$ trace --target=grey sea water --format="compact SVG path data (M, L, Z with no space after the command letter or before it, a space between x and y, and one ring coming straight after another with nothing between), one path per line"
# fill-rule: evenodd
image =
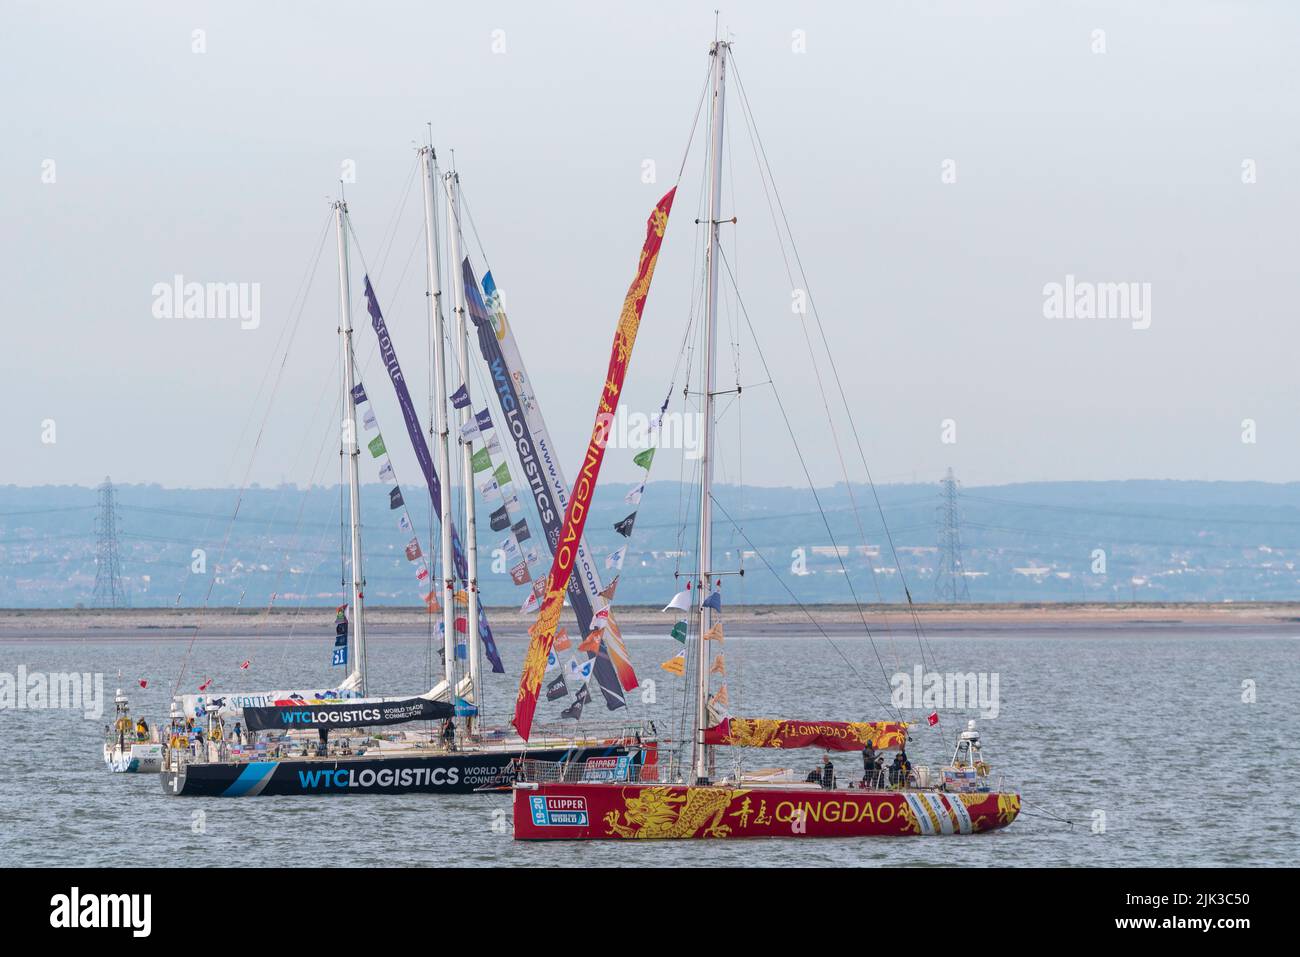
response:
M1011 827L988 835L811 841L516 843L510 835L508 797L354 796L350 797L206 799L166 797L156 775L113 775L104 768L100 751L104 723L69 711L0 710L0 865L198 866L463 865L501 866L888 865L1278 866L1295 864L1300 852L1300 803L1296 797L1300 628L1223 635L1165 626L1095 633L977 633L930 638L924 664L945 672L997 672L1000 714L979 722L994 770L1022 792L1025 811ZM727 638L726 646L732 711L744 715L858 720L885 717L886 676L921 662L916 642L815 637ZM116 685L128 690L135 712L160 720L189 641L123 638L0 642L0 671L103 672L108 710ZM329 638L203 639L192 644L183 691L212 676L215 691L329 684ZM372 692L403 693L424 688L429 656L425 637L373 636L369 653ZM660 635L628 642L640 675L654 681L655 701L637 708L665 728L674 727L681 682L657 667L680 646ZM936 764L947 758L960 721L947 715L939 729L918 728L908 751L914 762ZM525 645L521 636L499 640L510 677L493 677L487 707L505 710ZM812 765L818 752L768 752L759 763ZM856 753L834 758L844 777L861 769ZM1243 701L1245 682L1254 682L1255 701Z

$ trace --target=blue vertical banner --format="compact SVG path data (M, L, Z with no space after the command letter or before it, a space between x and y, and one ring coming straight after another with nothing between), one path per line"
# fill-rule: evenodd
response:
M426 480L434 511L440 521L451 521L450 516L444 517L441 513L441 485L417 413L395 352L395 348L380 309L370 281L366 275L364 283L367 306L378 341L381 358L393 384L410 440ZM477 625L479 635L494 673L504 673L504 667L500 659L484 609L480 604ZM456 574L461 581L467 583L467 566L464 549L456 526L452 521L451 528L453 559Z
M347 605L336 608L336 635L332 655L331 666L346 666L348 662L348 648L349 626L346 613Z

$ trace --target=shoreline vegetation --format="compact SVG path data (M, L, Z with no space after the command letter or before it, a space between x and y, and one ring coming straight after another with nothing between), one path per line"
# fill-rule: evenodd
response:
M1023 603L914 606L921 628L929 635L1007 633L1038 636L1101 634L1139 629L1146 631L1279 632L1300 635L1300 602L1138 603ZM0 609L0 641L106 638L209 638L302 636L333 633L334 607L314 607L271 609L246 608ZM899 605L863 605L860 613L853 605L733 605L726 606L725 622L735 636L767 637L864 634L863 617L873 634L883 629L910 631L914 626L907 607ZM421 607L374 606L366 608L368 631L373 634L421 636L429 630L431 616ZM668 630L672 616L656 607L631 605L617 608L614 615L628 637ZM523 638L532 619L511 606L487 608L495 632L503 639Z

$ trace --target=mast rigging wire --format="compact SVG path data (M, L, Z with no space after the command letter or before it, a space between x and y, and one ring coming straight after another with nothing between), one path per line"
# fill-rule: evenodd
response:
M886 685L889 686L889 678L861 603L828 519L825 513L806 461L802 454L792 423L780 396L780 391L773 385L773 394L810 490L823 520L823 524L830 539L842 572L848 585L868 639L878 663ZM735 278L729 261L719 246L720 258L732 283L739 310L749 328L751 336L754 340L757 353L767 376L773 378L747 310L735 284Z
M816 323L859 454L876 507L881 519L894 563L902 585L924 664L925 653L928 647L935 670L939 670L938 659L922 628L892 535L885 520L877 489L869 468L862 443L824 327L817 309L802 261L798 251L780 193L771 174L771 166L738 70L734 65L733 55L733 65L743 109L749 120L755 142L772 185L772 191L785 228L804 289L808 296L809 307ZM852 496L851 483L847 485Z
M744 533L742 529L716 497L711 495L711 499L735 529L755 553L760 560L822 636L840 656L855 676L869 689L870 685L854 666L852 661L834 641L809 610L798 598L796 594ZM892 702L884 704L877 693L877 701L884 710L888 711L893 707ZM894 712L901 721L901 713L895 708Z
M322 230L322 236L305 286L300 286L302 293L297 314L289 327L288 338L271 390L267 398L265 409L243 476L233 512L228 520L216 566L219 567L229 545L234 526L237 520L249 482L283 376L296 334L305 311L308 291L312 285L328 233L329 222L334 216L332 210ZM189 660L202 623L202 614L208 608L217 578L215 570L210 577L200 610L200 616L185 651L172 691L174 698L187 670ZM396 226L413 178L413 174L408 180L403 196L390 220L392 233L388 242L389 249L395 236ZM244 431L252 420L252 410L258 407L256 400L252 406ZM286 334L282 331L276 346L277 351ZM386 252L380 266L381 274L387 260ZM182 592L178 592L175 603L179 604ZM350 216L347 224L351 232Z

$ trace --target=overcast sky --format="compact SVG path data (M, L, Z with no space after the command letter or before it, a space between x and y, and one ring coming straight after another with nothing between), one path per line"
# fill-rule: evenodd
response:
M317 251L345 162L357 171L346 189L357 233L409 377L428 376L414 143L430 121L442 163L454 153L478 235L502 287L538 394L572 475L591 422L618 311L634 269L648 211L676 177L707 66L712 3L13 3L0 33L3 130L0 253L4 282L2 484L144 482L201 487L242 482L258 386L280 360L295 294ZM1294 3L745 3L721 11L738 69L877 480L936 479L950 464L967 484L1053 479L1157 478L1294 480L1300 477L1300 185L1300 9ZM743 299L818 484L842 478L814 370L791 296L746 122L731 97L725 232ZM330 234L250 478L265 483L335 479L337 456L321 452L337 395L337 272ZM689 314L703 151L697 131L624 394L635 412L656 408L668 384ZM777 486L804 480L730 290L721 339L738 329L743 414L724 417L724 478ZM229 319L155 318L153 286L180 273L187 281L259 283L258 328ZM1132 282L1150 291L1144 318L1086 319L1045 316L1045 285ZM402 426L360 314L359 355L391 447ZM607 478L632 480L630 456L610 455ZM944 443L943 420L955 420L956 443ZM1255 421L1255 442L1243 442L1243 419ZM677 478L671 459L654 477Z

